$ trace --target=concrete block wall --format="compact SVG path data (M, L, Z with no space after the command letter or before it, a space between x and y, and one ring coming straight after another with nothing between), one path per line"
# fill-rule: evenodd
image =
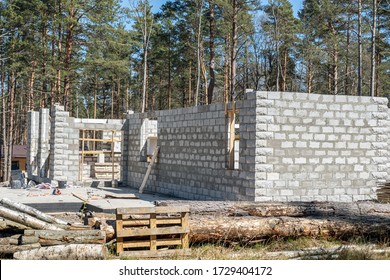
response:
M239 176L232 178L230 170L227 170L227 145L228 141L227 120L224 106L220 104L158 112L158 144L160 148L159 161L156 167L156 190L171 195L193 199L237 199L241 194L245 196L245 189L236 187L243 184L234 184L239 180Z
M125 127L123 144L122 155L122 170L121 170L123 181L128 185L135 188L139 188L143 180L143 176L146 172L148 164L142 157L141 152L142 146L145 144L141 144L141 137L142 127L145 119L147 119L147 114L144 113L128 114L127 119Z
M154 112L158 122L149 122L147 114L134 114L128 115L128 128L125 134L125 141L124 154L127 154L123 165L127 166L127 174L123 176L125 184L139 189L149 164L140 155L145 140L145 130L149 130L148 134L153 134L157 124L157 144L160 148L158 160L150 176L145 190L191 199L204 200L216 199L223 200L254 200L254 170L242 172L238 170L227 170L228 150L228 120L225 114L225 107L222 103L213 105ZM240 165L245 166L247 157L240 157ZM246 144L240 145L240 149L246 149ZM254 145L248 144L254 153Z
M49 167L49 150L50 128L50 117L48 109L40 109L40 112L28 112L27 123L28 126L27 131L27 174L28 178L30 178L40 182L43 181L48 181L40 178L48 177Z
M104 130L109 132L111 140L111 130L116 130L114 139L120 140L122 136L122 131L125 124L125 120L89 119L79 119L70 117L69 112L64 111L64 107L56 104L50 109L42 109L38 112L28 112L28 163L27 167L28 173L28 178L38 182L51 182L56 185L60 181L64 181L70 184L81 184L79 175L80 156L79 152L80 142L80 130L84 129L91 130ZM114 148L121 153L121 144L119 143ZM120 162L120 156L115 154L116 161ZM89 172L90 167L83 168L83 173L87 170ZM107 159L111 162L111 155L107 155Z
M62 106L56 105L51 108L51 124L50 147L50 169L49 178L54 184L60 181L64 181L70 184L76 184L79 179L79 166L80 162L79 155L79 130L75 127L74 118L69 117L69 112L64 111L64 107Z
M299 93L256 92L258 117L266 115L269 122L267 128L267 152L266 180L261 196L256 197L256 200L299 201L353 201L377 198L375 191L378 182L382 182L388 178L388 137L389 129L387 99L366 97L307 94Z
M375 190L378 183L390 179L388 170L390 166L389 155L390 140L388 136L390 119L386 98L322 95L297 93L259 92L248 91L244 100L235 102L238 113L240 136L238 170L228 170L228 152L229 130L225 104L217 104L150 113L128 114L126 120L92 120L71 118L62 106L54 106L51 111L50 152L46 146L48 127L38 128L49 123L47 111L30 112L28 116L29 129L28 170L29 176L37 177L46 164L44 160L49 152L50 167L48 176L51 181L65 181L72 184L78 182L80 129L123 130L121 179L131 187L139 188L148 167L145 154L147 137L157 135L157 145L161 147L158 159L149 177L146 190L189 199L204 200L303 201L351 201L376 198ZM233 109L230 103L227 108Z
M38 156L39 134L39 112L31 111L27 113L27 174L28 178L38 177Z
M160 153L147 184L146 190L192 199L243 200L268 201L352 201L376 198L376 184L389 179L389 115L386 98L379 98L348 96L334 96L298 93L258 92L248 91L244 100L235 103L238 111L240 139L239 150L239 170L227 170L228 152L228 119L225 114L225 106L221 104L156 112ZM125 183L134 187L140 186L148 164L140 159L140 148L144 143L143 132L147 114L134 114L128 116L128 127L125 134Z
M50 152L49 154L50 142L50 109L41 108L39 114L39 131L38 154L38 163L39 177L43 178L48 177L49 167L49 160Z

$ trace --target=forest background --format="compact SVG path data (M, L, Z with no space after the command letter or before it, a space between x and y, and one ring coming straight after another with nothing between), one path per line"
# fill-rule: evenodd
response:
M139 112L187 107L241 99L246 89L270 91L355 95L390 96L390 0L299 0L301 9L295 12L291 3L286 0L188 0L157 1L160 7L153 8L148 0L0 0L0 107L3 180L9 180L13 144L26 144L26 112L60 103L76 118L123 118L128 110Z

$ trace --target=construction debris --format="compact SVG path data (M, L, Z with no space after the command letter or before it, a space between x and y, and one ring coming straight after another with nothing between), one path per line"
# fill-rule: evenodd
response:
M4 219L0 224L0 227L6 228L10 222L20 226L17 227L24 229L24 233L1 239L0 250L0 254L7 255L14 254L14 258L23 259L97 259L105 258L106 250L102 244L106 244L106 232L103 230L94 230L90 227L76 224L71 224L26 205L4 198L1 199L0 214ZM62 249L69 253L69 256L60 252ZM60 244L67 247L58 247ZM99 247L91 246L98 244ZM110 228L110 233L114 230Z

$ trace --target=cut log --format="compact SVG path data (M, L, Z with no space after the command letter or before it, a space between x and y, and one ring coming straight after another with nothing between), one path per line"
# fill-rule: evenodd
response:
M40 248L21 252L17 252L13 255L14 259L23 260L101 260L106 258L108 253L107 249L104 245L92 244L71 244L67 245L60 245Z
M288 202L284 203L272 202L253 202L213 201L179 201L168 200L164 201L155 201L156 206L176 206L189 205L191 214L202 215L209 215L216 214L226 216L248 216L271 217L287 216L294 217L303 217L314 216L318 217L341 216L358 216L363 215L390 216L390 204L382 204L369 201L363 201L347 203L327 202Z
M36 244L20 245L0 245L0 255L3 254L13 254L20 251L24 251L34 249L40 248L42 246L38 243L34 243Z
M1 204L15 209L19 211L30 215L48 223L58 224L67 225L68 223L64 221L46 214L32 207L23 204L18 202L15 202L7 198L3 198L2 200L1 198Z
M4 207L0 205L0 216L4 217L4 218L21 224L34 229L42 229L57 230L61 230L63 229L52 224L47 223L31 216L27 214L18 212Z
M16 236L6 237L0 238L0 245L19 245L19 239L21 235Z
M273 237L302 237L306 236L315 237L321 237L348 238L354 236L380 238L386 239L390 238L390 219L386 218L372 217L350 217L346 218L334 217L321 219L317 218L276 217L268 218L255 217L251 216L239 217L222 217L198 215L190 215L190 241L193 243L233 243L237 242L245 244L252 243L258 240L262 240Z
M43 246L48 246L68 244L104 244L106 241L106 235L105 231L97 230L81 230L71 231L41 230L25 230L24 235L22 238L22 242L26 241L27 242L35 240L35 238L39 240L37 241Z
M7 230L21 232L26 229L29 229L26 226L19 223L14 222L9 220L3 219L5 220L0 220L0 230Z
M30 244L39 243L39 238L35 236L27 236L23 235L21 238L21 245L25 245Z
M113 226L108 224L106 219L102 219L92 218L95 220L94 227L94 228L99 229L105 232L106 236L106 240L107 242L112 240L113 238L114 240L115 232L114 228ZM114 221L110 221L113 222L114 224Z

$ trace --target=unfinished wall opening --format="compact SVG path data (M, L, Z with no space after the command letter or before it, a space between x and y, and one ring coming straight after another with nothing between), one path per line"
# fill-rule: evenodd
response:
M82 181L94 180L95 179L100 181L111 180L121 180L120 165L122 154L122 131L118 130L80 129L79 135L80 164L79 175L79 180Z
M227 110L228 126L228 155L229 153L228 160L228 169L238 170L239 168L239 143L240 139L239 128L239 111L233 107L232 109Z
M156 150L157 146L158 137L157 132L158 123L156 119L151 119L145 118L141 126L140 141L140 161L143 162L150 162Z

